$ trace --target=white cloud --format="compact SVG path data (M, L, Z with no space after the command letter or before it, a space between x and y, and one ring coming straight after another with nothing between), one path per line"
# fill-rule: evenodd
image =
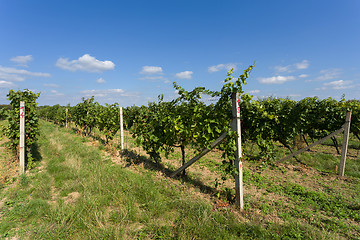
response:
M43 84L43 86L48 87L55 88L59 88L60 86L56 84L49 83L47 84Z
M288 72L290 69L291 65L287 65L289 66L275 66L275 70L278 72Z
M221 70L225 70L230 71L228 70L232 69L236 70L237 64L233 63L229 63L225 64L220 64L208 67L208 72L211 73L217 72Z
M300 70L303 69L307 69L309 67L309 63L308 60L303 60L303 61L299 63L295 63L294 66L295 64L296 69Z
M23 69L19 69L10 67L6 67L0 66L0 81L3 81L8 82L6 81L13 82L20 82L25 80L27 76L34 77L48 77L52 76L48 73L35 72L31 72Z
M334 81L322 84L324 85L322 86L328 87L332 88L330 89L339 90L351 88L353 87L352 82L353 84L353 81L349 81L339 80L338 81Z
M10 61L12 61L19 64L19 65L27 67L27 64L32 61L33 61L33 59L32 55L27 55L25 56L17 56L10 59Z
M334 79L339 77L341 73L341 70L339 69L327 69L325 70L321 70L320 72L321 76L320 76L316 79L321 81Z
M143 70L139 73L144 74L162 74L163 70L162 67L154 66L143 66L142 69Z
M297 70L301 70L306 69L309 67L309 62L308 60L304 60L301 62L285 66L275 66L275 70L280 73L281 72L293 72Z
M162 76L147 76L139 78L139 80L165 80L167 79Z
M297 77L302 78L306 78L310 76L306 74L302 74Z
M287 96L292 97L301 97L301 94L290 94Z
M255 94L260 93L260 90L251 90L247 93L251 94Z
M59 92L56 90L52 90L50 91L53 95L58 96L63 96L64 94Z
M94 57L93 57L88 54L84 54L84 55L80 57L76 60L69 60L66 58L59 58L57 61L56 66L57 66L62 69L71 71L75 71L80 70L78 71L95 72L101 72L105 71L112 70L115 68L115 64L111 61L102 61L98 60Z
M17 75L4 73L0 71L0 79L8 81L24 81L25 79L25 77Z
M96 80L96 82L102 84L100 83L105 83L106 81L102 78L100 78Z
M282 84L288 81L295 80L295 77L293 76L279 76L281 75L267 78L259 78L259 82L265 84Z
M28 71L23 69L19 69L7 67L4 67L0 66L0 73L13 74L25 75L39 77L50 77L51 75L49 73L33 72Z
M140 76L139 80L149 80L153 82L157 82L162 81L165 83L167 83L169 82L168 78L164 77L163 75L164 75L162 67L156 66L143 66L141 72L140 70L140 74L146 75L141 77Z
M6 81L0 81L0 88L10 88L15 86L12 82Z
M183 71L185 72L176 73L175 76L180 79L191 79L192 77L193 72L191 71Z
M81 91L82 95L83 93L85 97L92 97L90 96L99 97L105 97L111 94L115 94L117 95L124 96L125 92L123 89L105 89L101 90L87 90Z

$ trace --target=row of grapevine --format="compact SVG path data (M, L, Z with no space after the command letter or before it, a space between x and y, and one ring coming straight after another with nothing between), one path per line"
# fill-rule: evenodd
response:
M130 131L135 138L138 144L142 146L152 158L157 162L160 158L160 152L164 151L166 156L176 148L180 148L182 155L182 162L185 163L185 149L191 147L199 152L205 148L209 148L211 143L220 136L223 132L229 132L227 140L222 142L221 147L224 151L224 166L233 176L236 172L233 166L236 148L235 141L236 134L230 131L230 124L232 120L231 106L232 102L231 95L236 92L243 93L242 88L246 81L253 66L249 66L239 78L235 79L232 77L233 71L229 72L221 91L209 91L202 87L197 87L191 91L187 91L174 82L174 88L178 91L179 97L169 102L164 102L161 95L157 103L153 102L149 103L148 106L136 107L129 107L125 109L125 119ZM203 95L209 95L218 99L216 103L210 104L206 104L200 100Z
M146 106L136 107L138 106L127 107L124 111L124 118L127 128L135 139L136 143L144 149L154 161L159 162L162 151L167 155L177 148L181 150L183 165L186 158L186 149L193 149L199 152L205 148L210 148L211 143L221 135L227 132L227 138L218 146L223 152L222 170L229 176L239 176L241 172L240 168L235 168L237 144L235 140L237 136L236 132L231 131L231 124L233 120L232 109L232 97L234 93L240 93L240 98L242 137L243 141L249 141L257 143L261 150L259 157L269 160L274 160L273 144L278 141L291 150L291 143L296 136L309 137L316 140L338 129L343 125L347 111L352 110L353 114L351 131L355 136L359 136L359 109L360 105L358 101L337 101L330 98L321 100L316 97L295 101L288 99L270 98L259 100L253 100L251 96L243 92L242 87L246 81L253 66L249 66L239 78L234 79L230 70L221 91L211 91L199 86L191 91L187 91L174 82L174 86L180 97L166 103L160 95L158 102L151 102ZM88 134L96 127L105 134L107 141L113 137L120 127L119 120L119 107L117 103L110 105L102 106L92 98L86 99L82 98L82 102L73 107L58 107L53 109L47 107L40 110L42 116L51 116L50 112L61 112L57 120L55 116L52 120L59 123L63 122L63 113L68 110L66 117L68 121L72 121L81 129ZM216 100L211 104L206 104L201 100L204 95L208 95Z
M39 134L39 127L37 111L37 105L36 101L40 94L38 93L36 94L26 88L24 91L18 91L10 90L7 96L10 101L10 107L5 108L1 109L3 117L7 118L8 124L4 131L5 135L9 138L10 142L10 148L18 153L19 142L20 136L20 103L21 101L25 102L25 141L26 163L26 167L29 169L33 167L33 154L34 146L38 138Z
M102 106L97 102L94 101L94 97L87 99L83 98L81 103L79 103L73 107L56 105L52 106L43 106L38 109L39 115L41 118L52 121L57 124L65 126L67 122L73 122L83 132L87 135L89 135L94 127L98 128L106 137L106 141L111 140L120 128L119 117L119 107L117 103L113 104L106 104L106 106Z
M274 98L270 98L254 101L249 98L241 103L242 113L242 119L245 130L243 134L245 139L258 142L259 146L266 150L266 143L272 143L276 140L289 149L295 137L301 136L306 141L306 136L310 137L312 140L322 138L339 129L344 124L347 111L352 111L351 131L359 140L360 128L360 101L346 101L344 98L340 101L330 98L320 100L318 97L309 97L298 101L288 99Z
M136 141L150 156L154 161L160 161L160 152L164 151L166 155L172 152L176 148L180 148L182 153L182 160L185 161L185 150L189 147L199 151L206 147L210 146L211 142L225 132L230 132L230 124L232 120L231 109L231 96L233 92L243 93L242 86L246 81L253 66L249 66L239 78L235 79L232 76L232 71L230 71L223 87L220 91L215 92L207 90L201 86L191 91L186 91L174 82L174 88L179 92L179 97L169 102L165 102L161 95L157 103L151 102L146 106L136 107L136 106L125 108L124 113L125 123L131 134L135 137ZM41 117L64 125L64 115L67 108L68 112L66 117L67 121L72 121L87 134L91 132L94 127L105 133L107 139L111 139L119 128L119 108L117 103L110 105L102 106L96 102L93 97L89 99L82 99L82 102L73 107L63 107L56 105L52 107L48 106L39 108L39 113ZM227 141L223 142L221 147L225 150L223 155L230 161L226 161L229 169L233 170L232 163L235 157L234 153L236 149L235 142L236 134L230 133ZM202 96L206 94L219 99L216 103L208 105L201 101Z
M38 109L39 117L40 117L46 120L50 120L57 124L65 126L66 122L66 108L70 108L70 106L69 105L65 107L66 106L60 106L58 103L57 105L51 106L40 106Z
M240 101L242 128L242 141L251 141L257 143L262 151L262 156L270 159L273 142L279 142L291 150L291 145L295 137L300 136L307 141L321 138L340 128L345 120L346 111L353 111L351 131L358 139L360 134L360 101L347 101L343 98L340 102L330 98L322 100L316 97L309 97L299 101L277 98L268 98L254 101L251 96L243 93L242 88L246 81L253 66L249 66L237 80L232 77L232 71L229 72L221 91L209 91L202 87L198 87L189 92L174 83L174 88L178 91L179 97L169 102L163 101L163 97L159 96L158 102L151 102L146 106L139 107L135 106L125 108L124 113L125 124L140 146L156 161L160 161L160 152L171 153L176 147L181 149L183 163L185 159L185 148L190 147L199 151L206 147L224 132L229 132L229 138L220 145L226 159L224 166L231 172L235 170L231 166L234 159L234 134L230 133L230 123L232 119L231 106L231 93L236 92L242 93ZM111 139L119 129L119 109L118 104L100 106L93 98L87 99L73 107L66 107L69 111L67 118L72 121L80 128L87 133L91 132L92 128L96 127L105 134L107 139ZM65 118L65 107L56 106L40 108L40 114L58 123L64 124ZM205 104L201 99L205 94L218 99L215 103Z
M158 152L163 151L167 152L172 150L174 146L182 147L190 144L196 150L206 146L223 132L228 131L231 119L231 104L228 97L232 91L230 87L232 82L231 71L221 92L210 92L202 88L195 88L192 92L187 92L176 84L174 85L180 94L179 98L169 102L163 102L161 98L158 103L151 103L147 106L137 107L130 107L126 109L126 119L134 136L137 140L151 156L158 158ZM347 111L352 111L351 133L360 140L360 102L356 100L347 101L343 98L339 101L331 98L323 99L316 97L308 97L298 102L290 99L268 98L254 101L250 95L242 94L241 101L242 140L256 142L262 151L261 156L265 158L273 158L272 150L274 142L279 142L292 151L292 145L296 137L301 137L307 142L309 137L312 141L324 137L337 130L344 124ZM208 94L219 98L215 104L206 105L200 101L201 94ZM223 144L220 148L224 150L226 156L233 145ZM243 80L245 85L246 75L242 75ZM230 153L230 162L232 157Z

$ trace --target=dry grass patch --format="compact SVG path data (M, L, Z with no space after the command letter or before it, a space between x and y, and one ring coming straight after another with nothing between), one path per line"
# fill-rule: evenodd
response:
M19 165L18 161L10 149L4 146L9 140L7 138L3 137L0 141L0 188L6 184L11 182L12 179L18 175L18 171Z
M76 202L81 196L82 195L78 192L71 192L73 193L69 193L68 196L64 197L65 203L67 204L71 204Z

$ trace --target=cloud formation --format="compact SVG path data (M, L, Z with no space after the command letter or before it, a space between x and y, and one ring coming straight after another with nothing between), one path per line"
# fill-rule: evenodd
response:
M330 89L339 90L346 89L354 87L352 85L353 81L347 80L349 81L339 80L338 81L334 81L322 84L324 85L322 86L328 87L332 88Z
M299 94L290 94L287 96L292 97L301 97L303 95Z
M295 80L295 77L293 76L282 76L278 75L280 76L275 76L267 78L259 78L259 82L265 84L282 84L289 81L294 80Z
M192 77L193 72L191 71L183 71L185 72L176 73L175 76L180 79L191 79Z
M138 79L141 80L154 80L152 81L159 80L165 80L167 79L162 76L145 76Z
M25 80L25 77L24 76L20 76L15 74L11 74L5 73L0 71L0 79L3 80L9 81L14 82L12 81L20 82Z
M0 88L10 88L15 86L16 85L11 82L7 81L2 81L1 79L0 84Z
M306 74L302 74L297 77L302 78L306 78L310 76Z
M233 63L229 63L225 64L220 64L208 67L208 72L211 73L217 72L221 70L225 70L230 71L228 70L232 69L236 70L237 64Z
M143 66L142 69L143 70L139 73L144 74L150 74L148 75L157 74L162 74L163 72L163 71L162 67L154 66Z
M105 97L109 95L110 94L115 94L123 96L122 95L126 92L122 89L101 89L97 90L93 89L95 90L87 90L81 91L82 95L83 93L85 97L92 97L90 96L99 97Z
M10 59L10 61L17 63L18 65L27 67L27 64L32 61L33 61L33 59L32 55L28 55L24 56L17 56Z
M64 94L65 93L61 93L56 90L52 90L50 91L51 93L52 94L56 96L63 96Z
M102 78L100 78L95 81L100 84L102 83L105 83L106 81Z
M76 71L95 72L102 72L110 70L112 70L115 68L115 64L111 61L102 61L98 60L94 57L93 57L88 54L84 54L84 55L80 57L76 60L70 60L67 58L59 58L56 63L56 66L62 69L72 71Z
M43 77L50 77L51 75L49 73L33 72L28 71L23 69L19 69L7 67L4 67L0 66L0 73L13 74L26 75L30 76Z
M28 76L33 77L48 77L52 76L48 73L34 72L32 72L22 69L19 69L15 68L7 67L0 66L0 81L19 82L24 81Z
M254 90L251 90L247 93L251 94L255 94L260 93L260 90L256 90L258 89Z
M339 77L341 73L341 70L336 68L332 69L328 69L322 70L320 72L321 75L316 79L322 81L334 79Z
M285 66L275 66L275 70L280 73L281 72L293 72L297 70L301 70L306 69L309 67L309 62L308 60L304 60L301 62Z
M309 67L309 63L308 60L303 60L303 61L299 63L295 63L294 66L295 64L296 69L300 70L303 69L307 69Z
M57 84L49 83L45 84L47 83L43 84L43 86L53 88L58 88L61 87Z

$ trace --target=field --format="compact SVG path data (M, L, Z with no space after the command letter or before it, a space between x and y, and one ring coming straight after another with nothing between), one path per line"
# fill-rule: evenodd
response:
M41 120L40 133L36 158L36 167L23 176L18 176L14 169L17 167L10 152L3 147L7 140L1 139L0 172L0 239L201 239L360 239L360 233L360 142L351 137L345 175L342 179L335 174L340 158L330 140L299 156L297 160L291 160L278 165L249 158L258 153L257 145L244 143L244 153L250 156L244 163L244 185L245 209L241 212L235 208L232 202L233 179L229 178L222 180L224 173L221 169L221 151L216 149L189 168L186 177L172 178L168 176L181 164L181 153L177 150L166 158L162 152L162 161L158 163L153 162L140 147L135 146L134 141L128 133L125 139L127 149L123 155L119 153L119 135L106 145L104 137L95 129L90 137L79 136L74 128L65 129ZM279 145L276 149L277 157L285 156L289 152ZM191 149L188 149L187 159L192 158ZM337 141L341 143L340 134ZM299 142L299 147L305 143Z

